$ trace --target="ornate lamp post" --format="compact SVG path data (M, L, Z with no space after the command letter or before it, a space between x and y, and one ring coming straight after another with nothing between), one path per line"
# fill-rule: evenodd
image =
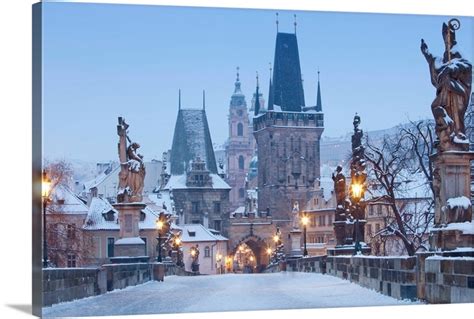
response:
M42 177L42 190L43 212L43 268L47 268L48 266L48 258L47 245L46 228L47 230L46 223L46 209L51 189L51 181L45 170L43 170Z
M173 248L176 252L176 264L181 267L183 265L181 251L182 242L181 240L180 233L175 233L177 234L174 234L172 242Z
M199 251L198 244L195 245L197 246L192 246L190 250L190 254L192 259L192 263L191 268L192 268L192 272L199 272L199 262L198 264L199 256Z
M163 229L164 223L159 217L156 221L156 223L158 234L158 255L157 260L158 262L162 262L162 257L161 253L162 249L161 244L161 230Z
M303 255L304 257L308 255L307 246L307 235L306 237L307 231L307 226L309 222L309 218L305 213L301 219L301 221L303 225L303 232L304 246Z
M355 217L356 215L355 222L355 243L354 250L355 254L357 254L361 251L360 236L359 231L360 233L359 226L360 206L360 200L362 196L363 191L363 187L361 184L355 183L351 185L351 190L352 198L355 202L354 205Z

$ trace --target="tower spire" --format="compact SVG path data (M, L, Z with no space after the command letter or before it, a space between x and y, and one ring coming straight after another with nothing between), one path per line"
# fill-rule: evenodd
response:
M205 110L205 90L203 90L203 110Z
M269 80L269 89L268 106L268 110L273 110L273 92L272 75L272 65L270 61L269 66L270 66L269 69L270 73Z
M277 34L279 31L279 19L278 21L279 15L277 11L276 13L276 24Z
M259 83L258 70L256 73L256 88L255 99L255 103L254 112L255 116L259 114L260 109L259 92Z
M295 13L294 15L294 34L296 35L297 26L296 15Z
M179 92L178 105L179 110L181 110L181 89L179 89Z
M241 93L241 89L240 76L239 72L240 68L238 65L236 68L236 79L234 91L234 94Z
M321 92L320 87L320 72L318 67L318 80L317 93L316 110L316 111L321 112L322 110Z

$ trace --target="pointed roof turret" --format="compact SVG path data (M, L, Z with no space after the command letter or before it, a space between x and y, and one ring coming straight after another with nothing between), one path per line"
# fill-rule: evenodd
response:
M272 67L270 62L270 69L269 88L268 108L268 110L273 110L273 92L272 75Z
M258 73L257 71L256 78L256 90L255 97L256 95L255 104L254 112L255 116L259 114L260 109L259 88Z
M320 72L318 68L318 78L317 95L316 108L315 110L319 112L322 112L322 103L321 98L320 81Z
M305 105L300 63L297 40L296 34L278 32L276 39L275 54L273 66L273 82L272 80L273 91L272 98L273 104L281 107L282 111L300 112Z

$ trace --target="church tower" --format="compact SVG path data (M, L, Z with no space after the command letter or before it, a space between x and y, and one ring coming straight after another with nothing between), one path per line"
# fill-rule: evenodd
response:
M273 77L270 84L267 110L256 110L253 120L253 133L257 142L258 156L258 203L259 211L268 210L276 223L283 227L289 225L292 210L297 201L301 210L305 209L308 200L321 192L319 185L320 171L320 140L324 127L324 115L322 111L320 88L318 83L318 92L316 105L306 107L301 72L296 31L293 33L277 32L273 70Z
M249 116L245 96L241 90L241 84L239 76L239 68L237 68L237 76L235 84L234 92L231 97L228 120L229 132L228 142L226 147L227 159L227 182L231 187L229 198L231 211L245 205L245 181L251 159L253 155L253 149L251 143L253 138L251 134L251 126L249 123Z

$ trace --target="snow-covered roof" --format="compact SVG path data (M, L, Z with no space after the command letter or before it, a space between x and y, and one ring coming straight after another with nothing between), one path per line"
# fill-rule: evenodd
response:
M67 186L61 185L57 185L51 192L50 199L51 197L52 203L48 207L48 212L51 213L77 214L87 214L88 208Z
M183 175L172 175L169 180L164 189L169 190L177 189L200 188L209 188L207 187L190 187L186 186L186 174L181 174ZM219 175L215 174L209 174L212 180L212 189L231 189L231 188Z
M86 220L85 221L83 228L89 230L119 230L120 228L118 221L118 211L106 200L97 197L93 197L91 203ZM156 229L156 220L159 215L159 211L152 210L148 205L141 211L145 214L145 218L143 221L139 221L139 230L152 229ZM110 212L114 215L109 221L105 219L105 214Z
M165 210L172 214L176 214L174 202L172 198L169 190L164 189L162 190L161 190L157 193L148 194L148 196L147 197L150 203L151 208L157 210Z
M107 177L110 177L115 176L117 179L118 181L118 174L120 167L121 166L117 166L108 174L106 174L103 172L91 180L84 182L84 188L87 192L88 191L92 188L96 187L102 183Z
M198 242L221 241L225 241L229 239L221 235L216 231L212 229L205 228L202 224L185 224L180 226L182 230L181 238L183 243L190 242Z

